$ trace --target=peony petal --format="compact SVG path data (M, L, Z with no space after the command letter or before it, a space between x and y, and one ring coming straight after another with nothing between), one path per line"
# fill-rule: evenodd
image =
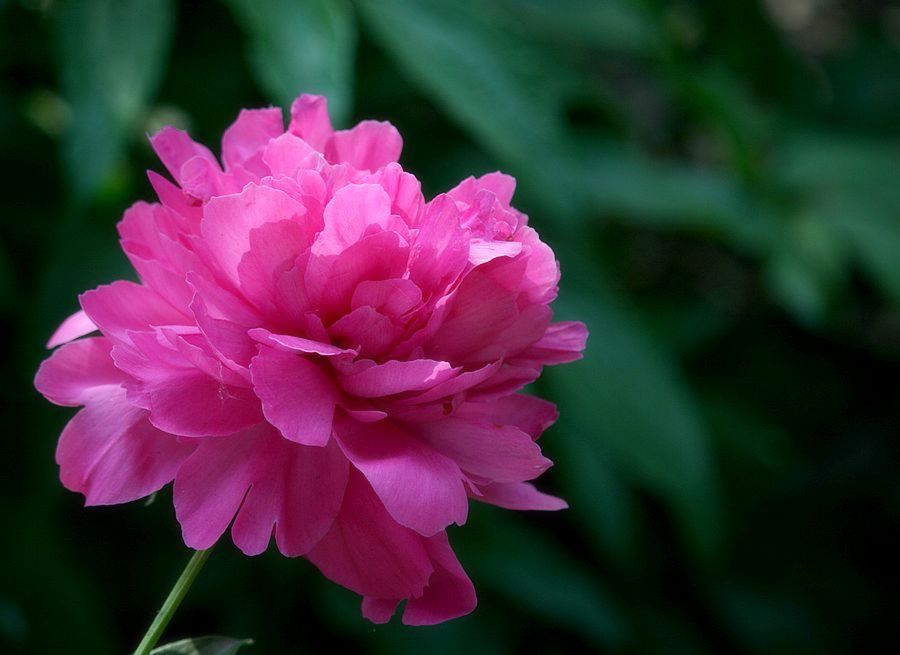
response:
M522 394L512 394L504 397L495 399L490 402L466 402L459 406L454 415L459 418L503 425L514 425L536 439L558 419L558 412L554 403L538 398Z
M398 401L402 404L420 404L430 402L460 393L480 384L489 379L502 367L502 361L496 361L475 370L462 373L443 382L423 392Z
M150 138L151 145L162 162L176 181L181 182L181 176L182 168L186 162L195 157L201 157L218 168L218 163L208 148L193 141L185 131L166 126Z
M395 611L402 599L393 600L387 599L368 597L364 597L361 604L361 612L363 617L376 624L384 624L389 622Z
M150 420L157 427L173 434L192 437L221 436L232 434L261 422L263 417L257 398L250 389L228 385L200 371L181 373L158 381L150 386L149 391L151 415Z
M504 206L508 208L515 190L516 182L513 177L499 172L492 172L478 178L468 177L447 193L455 200L469 204L473 202L477 193L484 189L492 192Z
M425 204L421 189L421 184L415 176L404 171L400 165L395 163L389 163L363 181L377 184L387 192L391 199L391 213L400 216L410 228L418 227Z
M280 430L286 439L311 446L324 446L331 437L335 405L338 398L338 392L333 382L320 366L295 354L289 354L275 348L261 347L259 353L252 361L251 372L255 393L260 398L266 419Z
M118 342L129 343L128 331L149 331L155 325L189 325L193 321L174 308L150 288L127 281L118 281L109 285L105 285L84 293L79 297L82 307L89 318L100 328L104 335Z
M332 325L329 330L332 340L351 347L365 357L374 358L381 356L391 347L402 334L401 330L395 326L391 319L378 312L371 307L361 307L343 316Z
M303 446L289 442L273 431L267 440L266 451L257 450L256 457L264 457L265 466L258 466L250 489L232 526L232 537L236 545L247 555L258 555L266 549L274 528L276 542L282 554L292 557L303 555L310 551L330 529L341 506L349 474L349 464L335 443L321 448Z
M57 346L68 342L91 333L99 329L83 310L78 310L63 321L47 342L46 347L53 348Z
M433 625L469 614L474 610L477 604L476 594L473 585L458 561L449 544L446 533L442 532L426 540L426 548L434 566L434 570L421 597L414 597L409 599L403 614L403 624L413 626Z
M549 365L572 362L581 359L588 335L587 327L582 322L560 322L548 326L543 336L528 349L519 355L524 359L532 360L543 365Z
M275 248L251 246L251 250L244 255L238 267L240 285L245 297L273 323L290 326L301 321L303 315L310 311L311 306L303 284L303 269L297 259L281 258L284 253L279 253ZM277 224L283 227L267 231L267 236L275 236L277 232L285 236L296 235L299 228L289 227L297 225L288 221L282 221ZM281 243L293 250L293 242L284 238ZM255 229L251 235L251 244L254 240Z
M157 335L145 334L139 345L143 351L125 346L116 346L111 353L117 366L138 380L130 387L133 393L144 399L142 405L150 409L150 421L158 428L175 435L191 437L220 436L232 434L261 422L263 417L259 401L251 389L235 384L244 381L221 365L203 371L198 365L206 368L207 362L203 361L204 353L197 347L181 341L182 350L170 350L157 343Z
M64 345L42 363L35 378L34 384L38 391L53 403L66 406L77 406L85 404L98 394L105 395L110 393L108 387L119 387L127 377L122 371L116 368L110 355L111 343L103 337L95 337L71 342Z
M319 257L339 254L358 241L373 227L385 228L390 218L390 199L383 189L373 184L348 184L337 191L325 208L323 230L312 247L312 254Z
M84 494L88 505L105 505L129 502L153 493L173 479L177 470L193 450L194 444L157 430L148 423L146 411L127 403L124 389L107 386L104 394L93 395L88 405L77 413L62 432L56 451L56 460L60 467L60 478L65 488Z
M373 280L365 280L356 285L351 301L351 311L364 306L369 306L385 315L398 318L420 305L422 298L421 290L410 279L396 279Z
M302 139L288 132L272 139L265 148L262 158L272 175L293 177L297 169L306 157L316 152L314 148Z
M282 134L284 130L281 110L277 108L267 108L263 109L243 109L234 123L224 132L222 140L222 159L227 171L236 166L246 166L255 159L260 159L262 149L266 147L270 140L275 138Z
M250 231L267 223L285 220L297 220L306 213L305 207L292 197L280 190L251 183L238 194L214 197L205 205L201 229L202 234L223 272L235 283L239 283L238 266L242 258L251 248Z
M430 388L452 377L457 371L448 362L424 359L405 361L389 361L379 365L367 365L367 360L357 360L348 373L339 377L339 384L348 392L357 396L371 398L390 395L408 391L419 391Z
M451 523L463 524L466 520L468 504L460 470L454 462L418 440L398 425L386 420L365 425L344 418L336 423L335 434L342 449L349 460L364 475L391 515L397 522L426 536L434 535Z
M376 170L399 159L402 149L402 138L396 128L388 122L366 120L361 122L351 129L338 131L334 133L325 153L328 160L334 163L345 162L360 170Z
M294 352L320 355L327 357L342 355L354 356L358 353L354 350L341 348L322 342L289 335L274 334L263 328L250 329L249 335L259 343L277 347L286 352Z
M253 480L258 461L265 457L265 436L270 427L262 425L228 437L200 440L195 451L178 470L175 479L173 498L177 519L181 525L183 538L187 546L198 550L210 548L225 531L241 504Z
M526 482L518 482L516 483L495 483L484 485L478 485L479 494L471 497L480 501L507 509L514 510L528 510L555 511L568 508L566 501L560 498L538 491L533 484Z
M291 121L289 127L290 132L300 137L318 151L324 153L326 144L331 137L333 132L327 108L327 99L322 96L304 94L297 98L291 106Z
M247 328L239 324L229 320L215 318L211 315L205 302L200 294L196 294L191 302L190 307L197 325L217 356L232 368L246 368L255 354L256 350L254 341L249 337Z
M469 246L469 261L474 267L500 257L513 257L519 254L522 250L522 244L516 241L489 241L481 239L471 239Z
M450 299L449 308L440 327L431 339L426 351L430 356L451 361L467 361L476 352L481 361L500 358L506 350L504 342L496 340L496 336L512 324L519 315L518 298L518 285L524 270L524 263L503 258L494 260L470 271Z
M331 580L361 595L385 598L403 598L421 593L434 569L421 537L393 520L361 474L351 469L341 509L331 529L313 550L308 554L308 558Z
M433 199L426 208L424 217L411 251L410 260L410 279L418 285L427 297L428 292L441 293L460 276L468 261L469 253L469 236L459 223L459 212L453 200L444 194Z
M553 463L541 455L540 449L530 436L514 426L480 422L451 416L445 419L416 425L416 430L423 440L439 452L450 458L464 471L495 482L517 482L534 479L550 467Z

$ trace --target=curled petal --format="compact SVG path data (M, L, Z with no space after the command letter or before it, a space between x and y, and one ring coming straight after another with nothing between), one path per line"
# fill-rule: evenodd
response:
M77 406L85 404L98 394L106 394L110 392L105 387L118 387L127 377L122 371L116 368L110 355L111 344L106 338L96 337L71 342L66 344L42 363L35 378L35 386L42 395L55 404L67 406Z
M99 329L83 310L78 310L63 321L47 342L46 347L53 348L57 346L68 342L91 333Z

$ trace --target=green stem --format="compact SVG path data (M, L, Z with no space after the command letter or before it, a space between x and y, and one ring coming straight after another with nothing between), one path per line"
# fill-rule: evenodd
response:
M195 552L175 584L134 653L134 655L148 655L159 639L185 596L206 560L211 553L210 549Z

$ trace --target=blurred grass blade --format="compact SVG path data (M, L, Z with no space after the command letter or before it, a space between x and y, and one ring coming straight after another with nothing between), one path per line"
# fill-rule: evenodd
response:
M547 538L540 532L524 527L520 520L494 509L478 508L489 521L490 530L483 530L478 540L467 534L467 541L459 547L472 547L471 557L464 556L463 560L472 570L472 576L479 586L488 587L514 605L540 618L578 634L594 645L612 648L621 644L629 631L627 619L607 590L600 585L592 571L581 565L566 546Z
M150 655L234 655L244 646L254 644L251 639L236 639L219 636L207 636L203 637L186 639L164 645L153 649Z
M137 136L141 120L161 81L173 26L173 6L170 0L88 0L62 3L57 33L63 92L72 109L71 128L66 136L63 149L65 168L75 198L82 201L91 199L101 187L109 183L123 157L128 141Z
M331 115L337 125L343 124L350 116L352 108L353 65L356 44L356 29L353 13L349 3L343 0L227 0L239 21L248 33L250 59L254 76L273 102L286 107L301 93L317 93L327 96Z
M595 285L593 299L583 298L559 307L562 313L580 317L587 323L591 335L584 359L563 369L550 369L546 374L561 408L562 422L556 433L558 441L573 440L578 445L569 445L573 452L585 449L589 457L599 460L610 457L624 475L651 492L669 506L687 544L702 558L712 556L718 547L721 530L720 492L712 458L710 438L685 381L674 366L646 335L644 328L612 291ZM593 473L585 464L570 471L568 485L603 491Z

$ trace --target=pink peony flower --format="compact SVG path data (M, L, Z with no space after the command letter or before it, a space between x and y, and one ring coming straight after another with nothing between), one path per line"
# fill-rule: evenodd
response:
M305 556L329 578L363 596L362 613L373 622L386 622L405 598L404 623L433 624L469 613L476 604L474 588L450 548L445 528L465 522L469 498L511 509L556 511L565 501L542 493L529 483L550 466L535 440L558 416L552 403L516 392L539 376L542 366L577 360L587 340L584 324L550 322L559 275L553 252L510 204L515 180L498 172L467 180L426 203L417 179L397 165L402 139L389 123L366 121L349 130L332 130L324 97L302 96L293 104L287 132L279 109L244 110L222 137L222 163L182 131L166 127L150 140L177 185L150 171L160 203L135 203L119 225L122 246L142 282L118 281L80 295L81 310L62 323L47 345L60 347L41 366L34 384L47 399L61 405L84 406L62 431L56 455L63 485L85 495L87 506L123 503L145 496L174 480L174 505L186 545L197 550L211 547L230 525L233 542L248 556L264 552L272 536L284 556Z

